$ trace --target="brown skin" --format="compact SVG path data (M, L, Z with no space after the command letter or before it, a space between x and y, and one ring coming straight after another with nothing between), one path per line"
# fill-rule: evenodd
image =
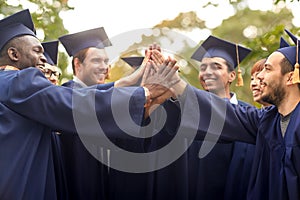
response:
M10 65L15 67L19 69L22 69L30 67L37 67L42 66L43 68L46 62L46 59L44 55L44 50L39 40L36 38L30 35L25 35L20 37L12 39L6 46L7 46L7 50L1 58L0 60L0 64L3 65Z
M229 71L226 62L223 58L218 57L215 57L211 58L203 58L200 67L199 72L199 76L198 76L200 83L205 90L213 93L217 95L222 98L226 98L230 99L230 85L234 80L236 76L236 75L235 71Z
M262 100L271 104L275 105L278 109L279 113L285 116L293 111L299 102L300 100L300 91L297 84L292 84L292 79L293 71L287 72L283 74L281 70L282 70L281 62L284 57L283 53L277 52L273 52L268 58L265 64L264 69L257 75L260 80L261 84L261 92Z

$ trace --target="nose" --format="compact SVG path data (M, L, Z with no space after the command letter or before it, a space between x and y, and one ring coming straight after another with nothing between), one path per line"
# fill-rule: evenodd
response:
M265 69L262 70L262 71L257 74L257 78L261 81L260 82L262 81L264 77Z
M45 56L44 55L43 53L40 58L40 59L43 63L47 63L47 60Z
M105 64L104 67L101 67L100 70L101 73L104 74L108 73L109 66Z

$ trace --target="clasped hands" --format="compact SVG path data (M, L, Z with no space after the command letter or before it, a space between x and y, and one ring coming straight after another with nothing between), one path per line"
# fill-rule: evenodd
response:
M119 87L135 85L140 81L140 86L144 87L146 99L145 106L146 110L146 114L148 114L159 105L171 97L176 98L178 94L174 89L176 85L180 85L180 82L183 82L179 76L178 73L179 66L175 64L178 62L170 57L164 58L159 45L154 44L149 46L145 53L145 57L141 65L135 72L130 75L119 80L115 82L115 87Z

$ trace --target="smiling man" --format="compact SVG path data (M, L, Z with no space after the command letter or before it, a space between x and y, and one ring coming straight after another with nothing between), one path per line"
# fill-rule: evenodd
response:
M107 89L114 86L114 83L104 84L107 77L109 68L108 63L109 59L105 47L111 46L111 43L103 27L101 27L71 34L68 34L60 37L59 40L65 48L68 54L72 59L73 79L63 84L62 86L76 88L82 88L99 84L105 89ZM90 154L80 139L78 135L72 135L62 134L59 138L61 142L62 153L69 195L71 199L107 199L107 181L109 169ZM94 147L97 148L101 155L101 159L109 160L110 151L101 147Z
M74 77L74 79L68 83L64 86L76 83L83 87L98 84L104 84L105 80L108 75L108 70L109 68L108 63L109 59L105 47L111 46L111 43L103 27L99 27L101 28L97 28L75 33L62 36L59 39L65 48L69 56L72 57L72 66Z
M194 141L188 151L189 155L189 168L191 172L190 177L191 189L190 194L196 199L245 199L246 195L254 152L254 145L239 142L223 144L219 143L212 150L205 158L199 159L198 153L203 141ZM236 94L230 91L230 87L236 76L235 70L238 66L251 51L251 50L213 36L209 36L193 54L192 58L201 62L199 69L199 82L205 90L214 94L222 98L228 99L231 103L245 107L250 105L237 99ZM193 174L197 172L197 177Z
M247 199L252 200L271 200L294 199L300 199L300 185L299 181L300 167L300 155L299 157L300 137L300 103L299 58L299 40L296 46L283 47L278 49L267 57L264 69L257 75L262 85L261 92L262 100L274 105L261 110L254 107L243 107L234 105L216 96L187 85L183 80L177 83L173 88L177 91L177 95L188 96L192 94L196 94L197 98L194 100L187 98L179 98L185 105L185 109L189 109L189 115L199 115L209 119L214 115L215 119L223 120L224 124L221 130L210 129L210 123L205 120L200 120L196 126L198 132L197 139L203 140L205 138L215 142L245 141L244 142L256 144L255 151L247 194ZM195 129L189 120L181 120L181 127L187 130L191 130ZM201 109L199 111L194 107L197 103ZM219 141L214 141L216 136ZM236 176L242 176L240 173Z

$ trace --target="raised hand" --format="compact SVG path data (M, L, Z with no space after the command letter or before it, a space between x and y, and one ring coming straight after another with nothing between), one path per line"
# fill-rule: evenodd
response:
M160 65L156 65L151 59L147 64L147 66L145 70L141 84L141 86L147 87L152 95L152 98L155 98L161 95L166 91L168 90L176 83L180 80L179 76L175 76L176 72L177 74L178 67L175 60L174 60L170 58L166 60Z

